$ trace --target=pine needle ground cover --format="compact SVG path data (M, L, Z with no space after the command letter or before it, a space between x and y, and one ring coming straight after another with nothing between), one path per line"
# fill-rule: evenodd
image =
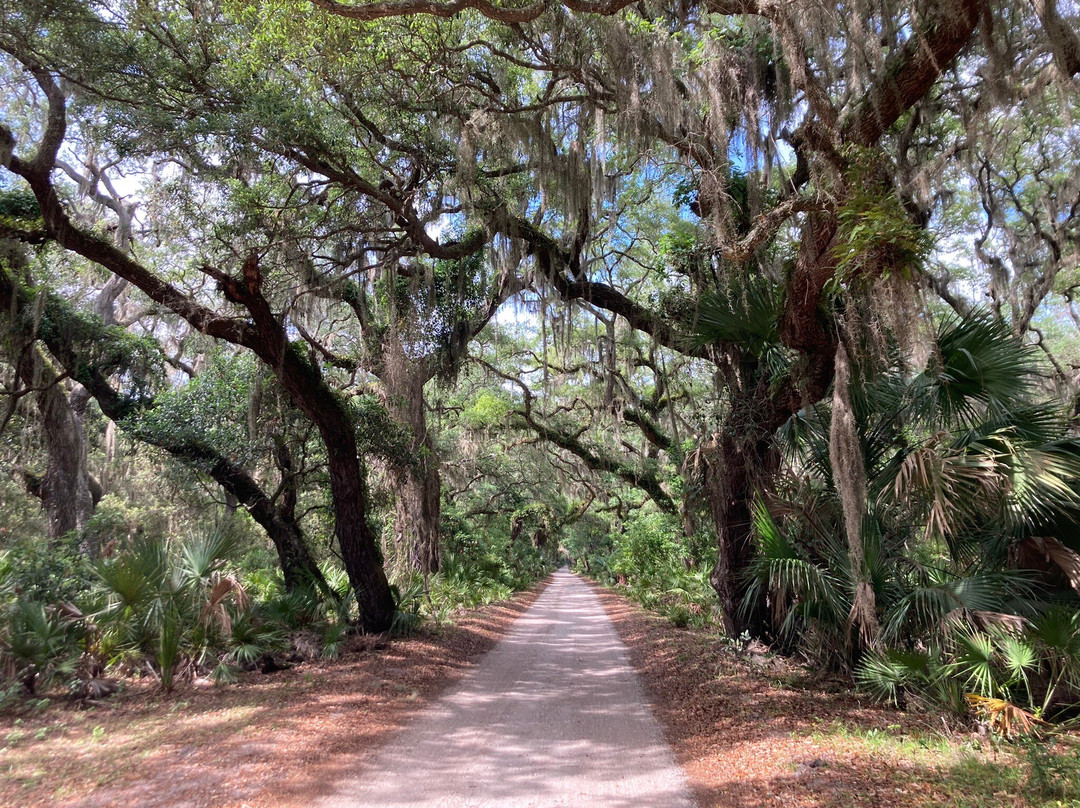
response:
M0 716L0 806L117 806L290 808L310 805L312 796L355 767L493 646L543 589L538 586L509 600L456 615L452 625L424 624L412 637L388 641L378 637L357 637L340 659L312 661L272 674L248 673L235 685L202 689L183 684L170 696L162 695L152 683L128 688L100 707L82 709L56 706Z
M939 716L882 708L844 682L815 679L808 672L767 656L735 654L730 643L708 629L676 627L669 618L650 613L617 593L598 586L597 590L638 671L654 709L702 808L820 807L825 808L946 806L953 808L1072 808L1080 805L1080 758L1072 747L998 743L986 735L968 731L946 732Z

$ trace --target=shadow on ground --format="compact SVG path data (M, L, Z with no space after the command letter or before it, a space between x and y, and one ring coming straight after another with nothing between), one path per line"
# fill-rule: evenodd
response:
M846 687L793 684L793 680L807 678L790 669L764 670L755 668L726 649L713 632L679 629L611 591L596 587L643 680L658 719L703 808L758 808L762 806L845 808L852 806L943 806L997 808L1037 805L1017 793L1022 778L1013 755L1004 751L997 759L965 750L962 744L939 739L922 718L875 706Z

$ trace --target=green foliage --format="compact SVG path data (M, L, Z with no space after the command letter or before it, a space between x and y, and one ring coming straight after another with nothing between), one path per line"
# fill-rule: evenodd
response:
M99 374L105 378L118 373L124 378L130 406L144 398L148 398L161 383L163 364L162 349L156 340L148 336L140 337L119 326L108 326L96 315L79 308L61 296L41 291L44 301L36 327L36 333L47 343L61 346L74 352L74 379L93 389L94 374ZM29 290L33 296L39 290Z
M73 533L50 542L44 541L39 537L27 537L16 543L0 556L0 569L5 569L10 593L12 598L45 603L56 603L76 600L84 594L93 579L93 569L79 548L80 537Z
M870 274L884 278L894 273L909 277L926 261L933 245L932 233L912 220L890 183L881 179L881 154L875 150L850 146L847 151L848 166L846 180L851 191L849 197L836 213L839 223L835 251L839 269L838 277L854 277Z
M395 581L395 592L398 604L392 633L409 635L423 619L431 619L438 624L448 621L457 609L476 607L507 599L513 592L527 588L550 572L554 566L558 542L553 510L547 504L533 503L519 509L516 522L519 526L515 536L513 516L482 528L472 524L450 504L443 509L441 528L441 559L438 573L425 577L415 573ZM535 529L545 525L552 534L542 547L534 544Z
M591 563L589 572L603 581L624 583L626 594L646 607L661 612L679 627L709 625L716 620L716 596L709 579L716 552L711 548L702 560L694 558L676 517L656 512L639 512L623 526L622 530L609 536L611 550L606 556ZM692 539L690 545L698 543Z
M927 679L931 658L928 654L891 649L886 651L868 654L861 662L855 673L856 682L867 692L879 701L899 705L903 700L906 688L911 687L913 683Z
M781 350L779 332L779 318L782 300L780 287L763 276L755 276L743 282L731 282L723 289L703 296L699 306L695 337L698 344L719 343L738 344L760 359L765 359L769 353Z
M677 222L672 230L663 234L659 241L659 257L671 271L691 278L698 277L707 265L708 255L695 228L687 222ZM695 186L681 185L676 188L674 202L679 205L692 203L696 199L697 191Z
M171 690L178 679L210 674L216 681L232 681L238 667L250 666L264 654L285 651L295 644L301 653L338 656L349 632L350 598L341 594L329 601L314 591L282 592L278 578L259 569L242 576L235 560L243 544L243 534L236 522L222 522L181 539L164 539L143 534L130 541L110 542L110 554L92 567L95 583L80 582L74 597L85 609L48 600L44 588L51 580L11 551L0 556L0 665L5 681L18 681L29 692L59 683L72 683L91 668L104 665L128 674L152 672L164 690ZM346 577L340 570L326 570L331 585L349 591ZM29 586L45 596L35 601L23 596ZM241 580L252 582L249 590Z
M862 527L863 550L881 625L878 647L858 650L850 640L849 618L856 582L850 570L842 518L829 461L829 413L821 404L786 430L792 461L804 474L754 510L758 554L751 567L747 604L769 598L776 635L826 664L854 667L856 680L879 700L902 704L913 698L961 711L963 693L1008 700L1040 716L1063 715L1076 700L1075 593L1060 592L1068 607L1046 609L1047 580L1033 570L1015 569L1016 549L1057 518L1066 523L1075 518L1080 467L1066 421L1053 404L1035 404L1037 379L1031 350L1019 343L1001 321L979 311L969 318L944 318L927 366L915 375L897 368L860 383L854 401L870 496ZM1039 645L1043 626L1050 641Z
M0 195L0 218L10 218L28 220L35 220L40 218L40 209L35 196L32 191L16 189L2 191Z
M351 397L349 401L355 422L358 445L362 452L374 454L400 466L406 466L417 461L410 449L412 436L408 429L395 421L388 412L385 406L376 395L364 394Z
M615 542L615 549L609 564L612 573L643 578L653 578L664 573L681 560L682 550L678 537L679 526L675 518L659 513L647 513L636 517L627 523Z
M79 536L79 542L96 549L106 555L128 544L130 539L140 533L148 530L152 534L158 532L159 524L155 524L156 515L127 501L120 496L111 493L103 496L87 521Z
M0 190L0 227L35 242L43 240L44 222L35 196L31 191L19 189Z
M1073 806L1080 802L1080 749L1056 750L1049 744L1030 736L1025 736L1018 741L1027 765L1026 791L1043 800L1060 800L1069 802L1057 802L1058 806Z
M163 392L156 397L153 407L141 412L126 425L138 436L164 446L205 445L241 463L249 460L263 448L248 432L248 411L256 376L260 372L250 356L215 349L208 357L199 374L182 386Z
M77 614L36 601L19 600L9 608L4 616L3 632L0 636L0 660L13 666L13 678L21 681L27 692L32 695L55 681L66 683L75 678L82 656L82 646L85 628L78 622Z
M470 428L476 430L498 426L504 422L510 410L510 402L505 394L501 395L499 393L487 390L481 390L475 399L465 410L462 417L465 424Z
M914 384L918 393L923 385L933 398L932 410L943 424L969 424L987 416L1001 416L1031 403L1035 391L1034 384L1039 371L1034 348L1022 344L1012 333L1008 324L988 311L982 310L965 317L952 314L944 318L938 328L935 353L931 355L926 371Z
M838 633L843 625L851 600L844 579L848 571L845 551L838 541L823 542L813 552L776 522L760 499L753 508L753 529L758 542L758 551L747 573L749 581L743 605L759 601L766 593L774 606L774 614L779 620L775 628L782 639L790 642L809 620L818 626L818 641L831 645L839 641Z

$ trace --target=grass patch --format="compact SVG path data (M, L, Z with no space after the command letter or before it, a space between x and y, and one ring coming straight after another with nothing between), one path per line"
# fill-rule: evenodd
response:
M896 767L898 788L933 787L934 797L926 803L949 808L1080 808L1080 749L1033 739L1024 739L1012 743L993 738L951 736L934 732L911 732L896 724L882 728L851 725L842 721L835 721L813 730L809 737L828 755L843 756L853 755L888 761Z

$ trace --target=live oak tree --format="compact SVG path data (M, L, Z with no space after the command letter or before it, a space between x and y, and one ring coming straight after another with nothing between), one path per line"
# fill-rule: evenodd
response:
M750 421L739 420L717 437L713 502L720 557L714 579L730 628L737 631L737 576L750 556L749 510L752 466L763 462L773 432L805 402L823 398L831 383L837 354L843 344L824 306L827 287L838 276L843 208L854 199L853 176L904 113L921 101L975 32L981 6L976 2L926 3L905 17L867 7L843 18L828 11L739 2L704 4L686 9L684 19L642 18L632 14L605 27L595 41L591 24L555 10L542 23L561 34L570 29L575 35L534 38L535 69L568 76L560 90L575 89L583 99L577 132L602 112L613 114L631 144L665 143L690 164L698 179L697 210L714 222L716 253L731 264L744 264L787 223L795 220L797 252L784 274L784 305L779 319L781 340L801 358L783 383L737 391L732 412L754 414ZM528 244L548 282L566 299L580 298L620 315L662 341L677 342L669 324L609 284L591 280L582 254L592 211L565 210L578 236L563 245L522 216L505 215L502 232ZM718 72L683 72L688 60L679 46L678 33L688 20L709 26L712 14L730 16L693 56ZM727 191L733 158L751 165L750 228L739 234ZM331 12L363 19L416 12L449 15L461 10L454 5L395 3L350 7L328 2ZM553 132L542 143L556 152L567 144L571 166L576 141L580 162L604 163L607 148L602 137L590 145ZM480 3L478 12L499 21L508 14L541 15L539 7L514 12ZM604 41L593 53L609 70L580 60L581 42ZM858 615L873 614L872 593L863 581ZM861 552L855 513L848 521L853 560ZM572 10L614 14L625 6L568 5ZM893 180L884 170L870 180L887 196ZM844 502L854 510L862 505L857 489ZM780 176L779 193L769 199L773 176ZM863 261L865 275L883 269ZM783 162L794 154L794 171ZM843 52L830 43L844 41Z

